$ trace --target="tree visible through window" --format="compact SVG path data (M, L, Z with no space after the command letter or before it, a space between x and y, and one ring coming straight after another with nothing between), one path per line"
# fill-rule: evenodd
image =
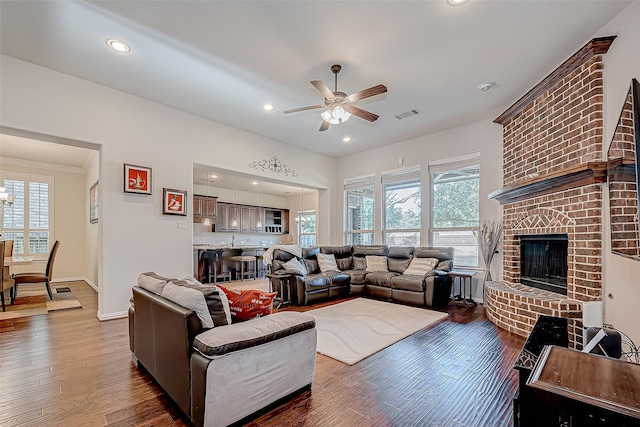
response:
M462 167L451 170L441 170L447 168L447 165L439 165L435 172L431 172L432 186L432 202L431 238L433 246L443 246L454 247L454 265L463 266L478 266L478 244L476 235L479 224L479 169L478 160L475 159L476 164Z
M419 169L415 168L404 169L383 174L382 179L385 202L384 243L391 246L418 246L420 242L421 216L421 202L422 198L421 183L419 176Z
M345 239L347 244L354 245L374 244L375 187L372 174L364 177L349 179L345 180L345 204L346 208L345 229Z
M306 211L298 211L298 214L296 218L298 229L298 242L301 247L311 247L316 246L316 210L308 210Z

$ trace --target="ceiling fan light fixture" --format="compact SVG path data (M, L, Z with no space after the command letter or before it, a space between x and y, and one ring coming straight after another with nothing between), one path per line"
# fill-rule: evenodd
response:
M453 6L457 6L465 3L469 1L467 0L447 0L448 3Z
M333 125L343 123L351 117L351 114L349 113L343 108L339 106L335 106L324 111L321 115L322 119L327 122Z

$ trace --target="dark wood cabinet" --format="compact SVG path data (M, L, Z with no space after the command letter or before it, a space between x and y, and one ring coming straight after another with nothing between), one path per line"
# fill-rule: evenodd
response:
M193 212L194 222L202 222L205 218L209 218L212 224L217 216L217 197L197 195L193 195Z
M597 426L640 427L640 365L621 360L598 355L585 353L572 349L555 346L545 346L526 384L526 411L520 412L520 426L532 426L585 427Z
M287 209L265 208L247 205L237 205L232 203L218 202L216 208L217 214L215 231L228 232L266 233L271 234L284 234L288 233L288 221L289 215ZM235 218L238 225L232 225Z

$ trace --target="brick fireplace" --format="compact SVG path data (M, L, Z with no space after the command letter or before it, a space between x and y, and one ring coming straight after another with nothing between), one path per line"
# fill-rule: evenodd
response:
M602 261L603 185L606 181L606 164L602 150L603 126L603 56L615 38L607 37L592 40L494 121L503 125L503 187L489 195L503 204L503 281L485 284L485 305L487 316L496 325L527 337L540 314L550 315L568 318L571 346L580 348L582 339L582 302L601 300L602 286ZM567 235L566 295L535 288L520 283L521 268L520 237L539 235Z

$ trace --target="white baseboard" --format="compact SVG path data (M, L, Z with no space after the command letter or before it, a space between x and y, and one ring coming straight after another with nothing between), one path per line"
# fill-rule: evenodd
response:
M128 311L117 312L104 314L98 311L96 315L97 315L98 320L103 321L125 318L128 316Z

